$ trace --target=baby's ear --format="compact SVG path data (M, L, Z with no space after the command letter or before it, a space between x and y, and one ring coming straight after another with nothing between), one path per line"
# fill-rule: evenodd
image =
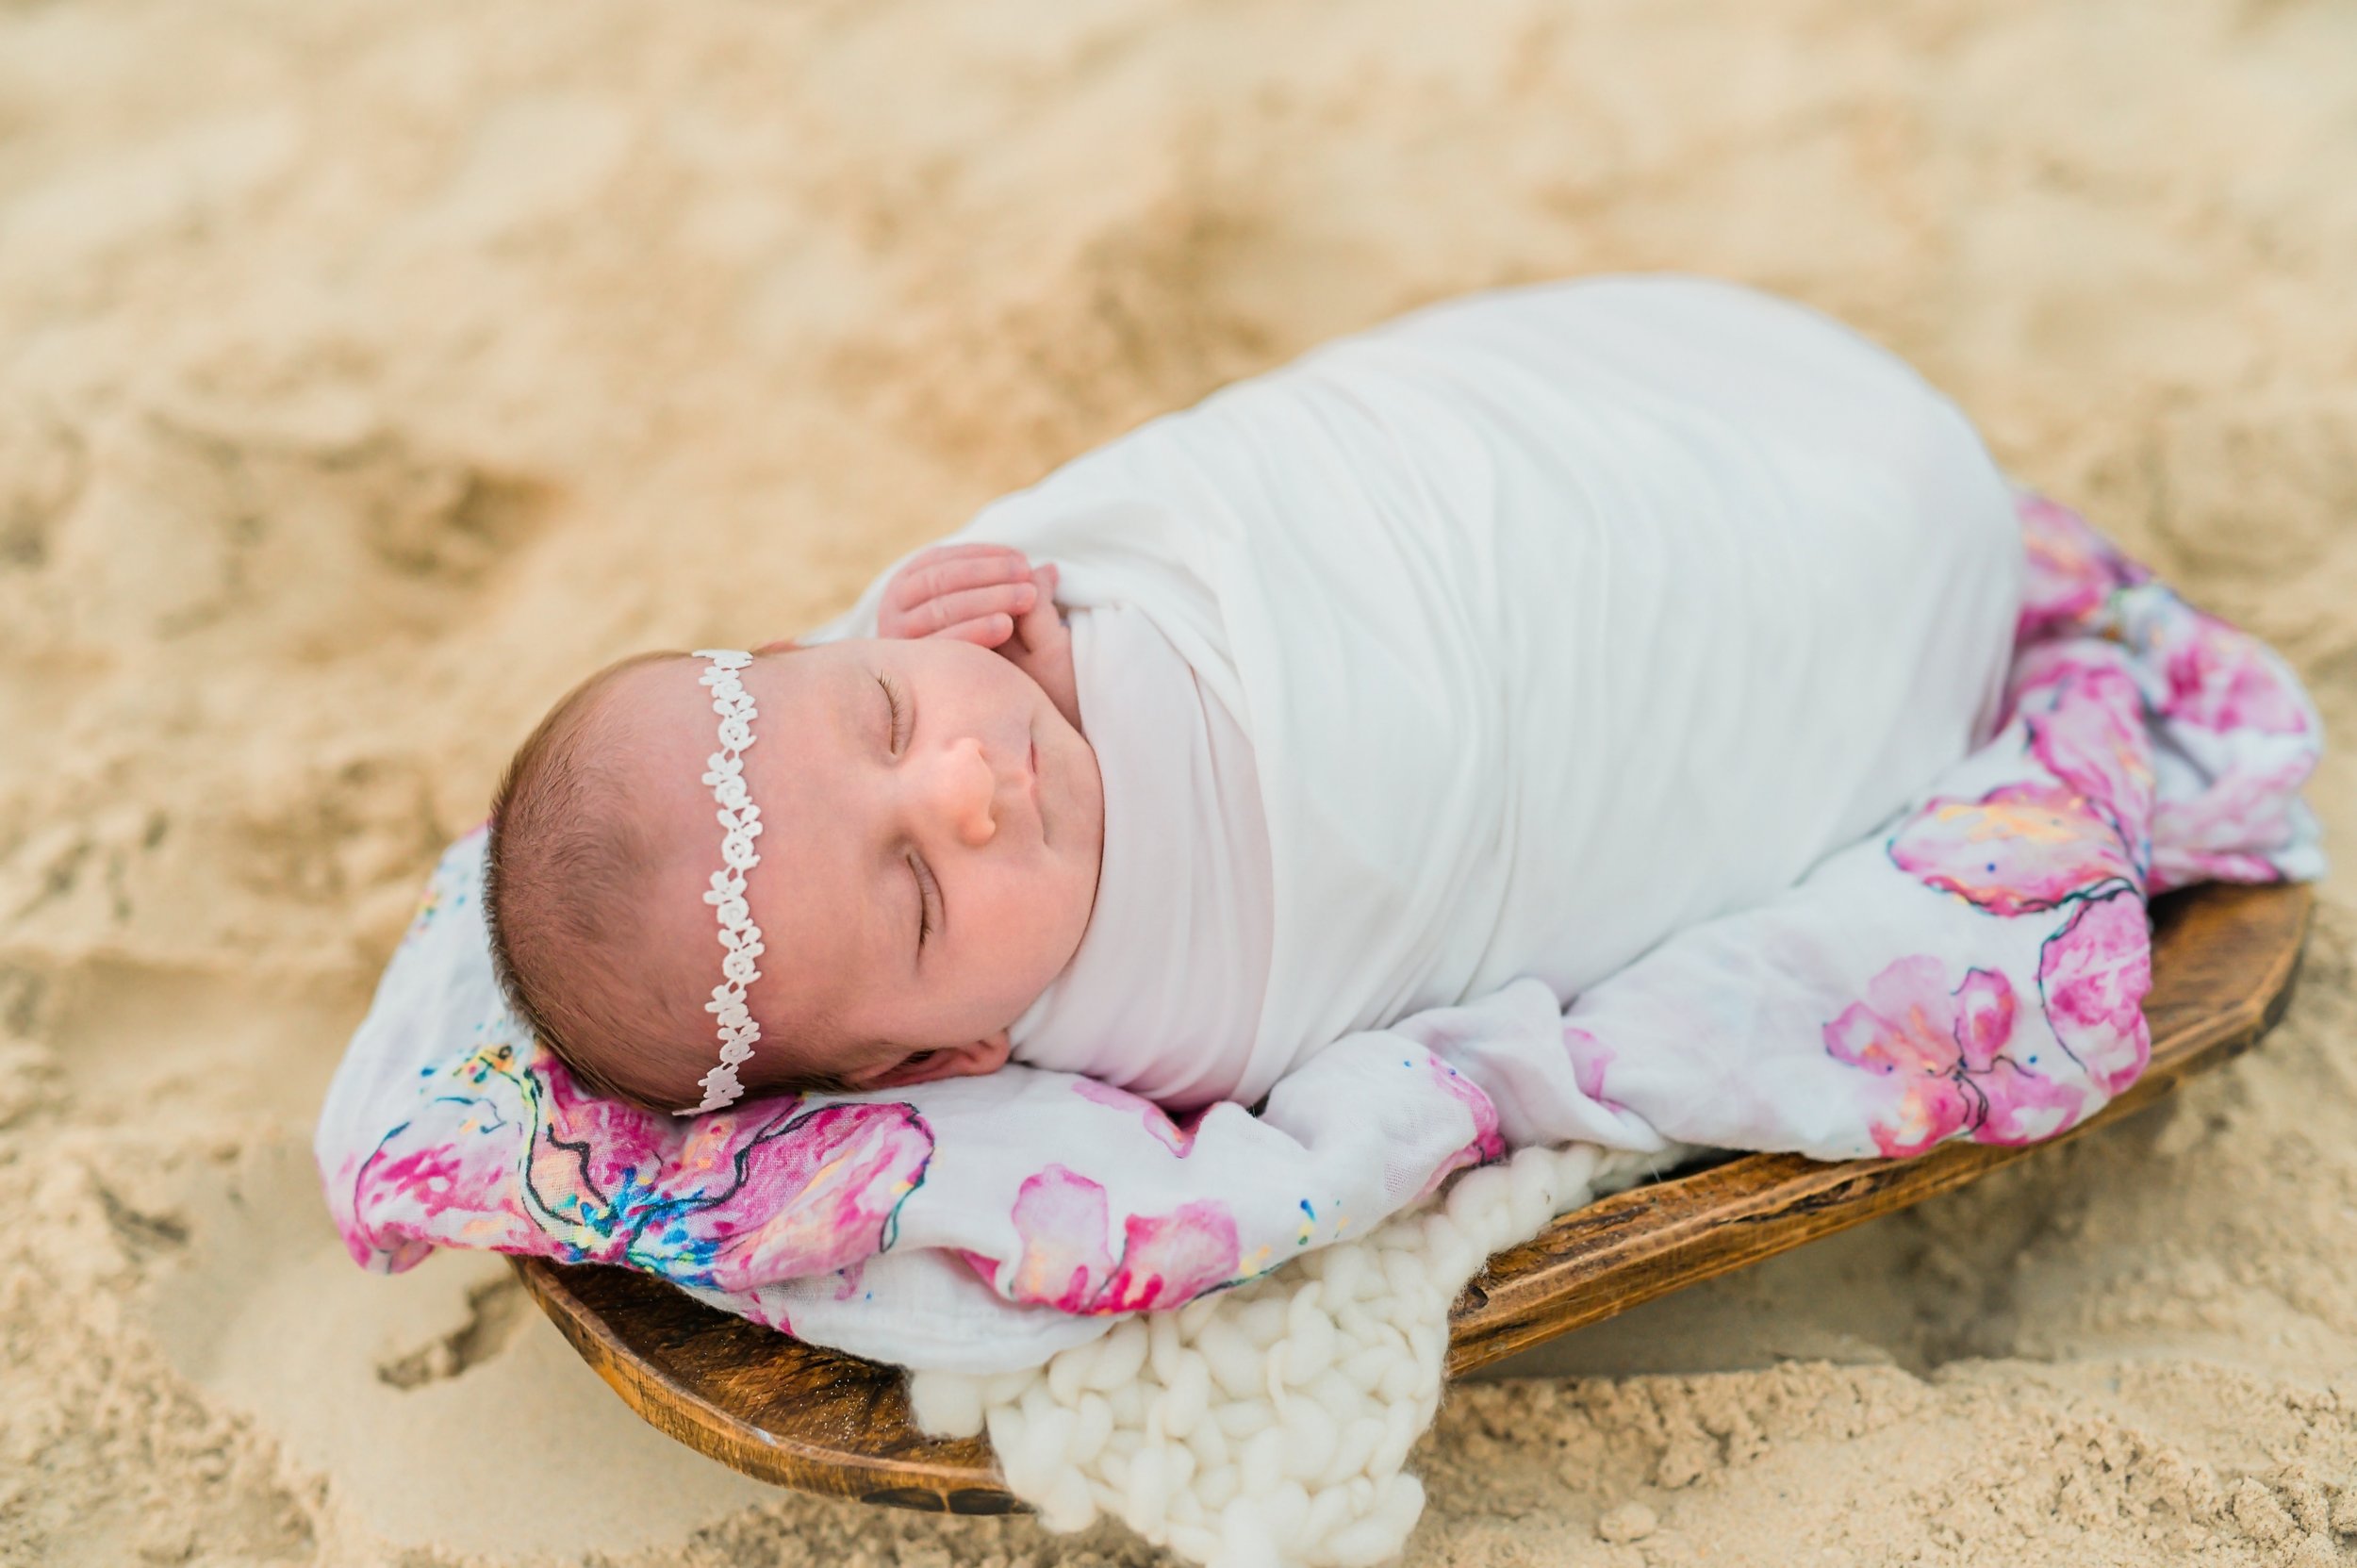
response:
M989 1037L955 1047L911 1054L874 1077L857 1083L862 1090L899 1087L965 1076L982 1076L1005 1066L1012 1048L1008 1037L1003 1031Z

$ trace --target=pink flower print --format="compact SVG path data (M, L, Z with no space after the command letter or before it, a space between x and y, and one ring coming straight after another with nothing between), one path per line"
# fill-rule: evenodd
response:
M1427 1056L1425 1061L1439 1092L1463 1104L1474 1121L1474 1137L1436 1166L1417 1196L1420 1199L1437 1190L1449 1176L1461 1169L1496 1163L1509 1152L1500 1131L1496 1106L1480 1087L1438 1057Z
M2309 727L2305 710L2291 678L2267 656L2259 641L2215 618L2195 610L2184 616L2180 627L2172 627L2162 651L2169 693L2161 709L2171 719L2216 732L2241 730L2270 734L2300 734Z
M2017 1007L2013 985L2001 972L1970 969L1961 986L1950 991L1940 961L1927 954L1895 960L1869 982L1867 996L1822 1028L1829 1055L1888 1080L1888 1103L1868 1123L1876 1147L1886 1157L1910 1157L1968 1128L1977 1141L2005 1143L2044 1134L2068 1122L2077 1110L2078 1091L2049 1081L2003 1053L2014 1033Z
M1066 1312L1084 1312L1111 1274L1114 1263L1107 1243L1110 1209L1102 1186L1060 1165L1052 1165L1023 1181L1010 1216L1023 1248L1004 1288L1013 1300L1047 1304ZM995 1272L995 1264L984 1268L985 1275Z
M1499 1130L1499 1117L1494 1104L1482 1089L1437 1056L1426 1058L1438 1090L1463 1105L1472 1118L1475 1131L1474 1138L1453 1157L1446 1169L1453 1170L1466 1164L1487 1164L1505 1159L1508 1151Z
M381 1227L387 1234L438 1233L437 1221L450 1214L463 1221L486 1215L499 1215L497 1244L519 1250L543 1250L528 1244L538 1237L528 1218L512 1211L514 1138L492 1131L486 1135L467 1135L438 1118L420 1118L396 1131L360 1165L354 1182L353 1214L358 1233L371 1239Z
M537 1094L538 1131L535 1140L536 1175L550 1159L572 1162L577 1168L570 1180L591 1193L614 1194L637 1175L659 1168L671 1128L658 1125L672 1120L630 1104L584 1092L562 1062L536 1044L526 1069Z
M2282 881L2286 873L2267 853L2291 848L2301 835L2299 791L2313 771L2315 752L2304 751L2271 767L2238 767L2217 779L2192 799L2161 801L2153 817L2155 848L2150 891L2157 893L2204 881L2261 883Z
M1625 1107L1606 1094L1606 1073L1617 1054L1588 1031L1574 1026L1567 1026L1563 1032L1566 1048L1572 1059L1575 1084L1582 1094L1602 1107L1616 1114L1625 1114Z
M2074 662L2054 690L2050 706L2024 713L2033 757L2117 830L2131 861L2141 867L2149 858L2155 784L2150 731L2145 721L2142 696L2133 678L2114 662Z
M2016 497L2017 516L2022 531L2027 568L2016 643L2035 642L2058 633L2083 629L2094 619L2115 589L2146 581L2150 573L2120 552L2073 510L2035 492L2021 491Z
M2002 1146L2019 1146L2047 1139L2078 1120L2085 1098L2080 1088L2042 1077L2033 1069L2019 1065L2008 1057L1999 1056L1986 1072L1971 1081L1986 1099L1986 1116L1972 1133L1972 1142Z
M582 1091L563 1064L536 1043L519 1072L509 1061L497 1064L497 1071L518 1081L532 1123L521 1183L521 1202L552 1245L535 1249L578 1261L619 1263L631 1252L635 1212L652 1194L649 1184L662 1173L667 1140L652 1113Z
M2057 1039L2108 1099L2139 1077L2150 1057L2150 1034L2140 1007L2151 987L2151 932L2143 900L2125 891L2081 906L2041 949L2038 980L2046 1015Z
M1109 1109L1136 1114L1146 1132L1181 1160L1192 1152L1203 1112L1195 1113L1184 1122L1174 1121L1162 1108L1133 1093L1083 1077L1073 1081L1073 1091L1083 1098Z
M1121 1312L1176 1308L1233 1279L1239 1270L1240 1246L1233 1219L1224 1204L1206 1199L1186 1203L1166 1216L1134 1215L1126 1221L1123 1261L1090 1310L1098 1312Z
M1068 1312L1121 1312L1176 1307L1236 1277L1241 1253L1234 1221L1225 1205L1207 1199L1185 1204L1166 1216L1133 1215L1125 1220L1122 1255L1116 1260L1108 1248L1109 1205L1101 1185L1061 1165L1051 1165L1023 1182L1010 1216L1023 1248L1003 1288L1015 1301L1048 1305ZM987 1258L968 1257L988 1279L997 1268Z
M2026 782L1999 787L1970 802L1943 797L1930 802L1904 823L1888 849L1894 863L1930 884L2005 917L2057 907L2074 898L2098 896L2118 885L2141 889L2151 851L2156 784L2142 692L2119 655L2104 645L2085 641L2034 650L2021 656L2014 697L2031 757L2057 782Z
M1916 812L1890 839L1887 851L1894 864L1930 886L1952 893L1992 914L2007 916L2053 908L2105 883L2133 883L2136 872L2112 825L2090 814L2084 795L2063 785L2020 783L1993 789L1975 801L1936 797Z
M840 1271L889 1246L898 1208L921 1182L934 1147L931 1131L914 1107L900 1102L835 1104L745 1126L717 1153L731 1184L717 1199L688 1199L645 1227L638 1245L701 1263L712 1284L726 1290L749 1290L769 1281Z
M1974 969L1956 992L1950 992L1938 959L1922 955L1894 961L1869 982L1867 999L1850 1006L1822 1031L1827 1049L1836 1059L1891 1079L1898 1094L1893 1110L1871 1123L1877 1147L1887 1157L1918 1154L1966 1125L1974 1108L1962 1082L1969 1054L1975 1046L1983 1070L2011 1030L2015 999L2003 974Z
M558 1252L524 1203L516 1174L526 1151L529 1129L491 1095L480 1093L463 1070L388 1133L365 1157L353 1162L346 1247L365 1265L371 1252L384 1252L393 1272L412 1266L437 1245L456 1245L528 1253Z

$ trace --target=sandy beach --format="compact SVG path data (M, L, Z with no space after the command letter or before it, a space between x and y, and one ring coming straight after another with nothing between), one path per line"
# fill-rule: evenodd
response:
M818 620L887 560L1093 443L1337 334L1466 289L1560 275L1664 268L1737 277L1832 310L1914 360L1967 407L2014 472L2080 507L2206 605L2269 637L2302 669L2336 734L2357 733L2357 13L2339 0L1440 3L16 3L0 6L0 1564L1092 1568L1159 1560L1116 1529L1059 1539L1025 1520L942 1522L770 1491L645 1428L576 1359L493 1259L448 1254L390 1281L352 1267L321 1206L307 1147L315 1107L437 849L479 818L509 747L579 673L637 647L753 643ZM1409 1565L2357 1564L2357 899L2328 884L2298 1006L2264 1048L2152 1113L1952 1196L1564 1340L1515 1378L1457 1390L1416 1460L1431 1492ZM2337 850L2357 843L2357 772L2344 749L2312 789Z

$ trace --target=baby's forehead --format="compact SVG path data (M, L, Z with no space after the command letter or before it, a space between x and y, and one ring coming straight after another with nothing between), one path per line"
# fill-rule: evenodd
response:
M705 756L714 749L717 723L707 695L698 684L700 666L690 658L679 656L638 661L617 669L601 691L586 738L597 761L628 780L635 789L657 785L662 779L685 774L686 785L677 790L658 790L658 798L703 794L699 779Z
M747 871L749 901L773 950L789 939L798 949L829 948L850 937L859 912L828 890L848 889L856 861L840 821L845 801L824 760L857 716L860 691L876 690L855 651L813 651L763 657L742 673L756 708L742 767L763 829L752 846L761 862ZM645 916L649 936L661 950L687 956L700 976L707 961L717 982L720 954L713 908L701 897L723 862L717 801L703 777L721 743L710 690L699 684L706 661L682 657L645 662L618 672L607 695L612 704L597 740L621 784L654 863Z
M700 756L717 742L719 721L712 690L702 683L711 662L687 654L667 654L635 660L613 668L601 698L621 728L640 730L648 738L692 736ZM758 712L753 726L755 742L780 723L806 720L815 705L832 709L846 704L865 676L860 643L838 643L754 656L752 663L736 672L743 688L754 698Z

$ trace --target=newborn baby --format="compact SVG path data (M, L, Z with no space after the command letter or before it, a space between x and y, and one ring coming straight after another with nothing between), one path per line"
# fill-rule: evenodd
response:
M754 850L741 893L763 909L753 959L792 951L794 965L769 964L756 1001L770 1048L741 1074L746 1089L889 1087L1000 1066L1009 1055L1008 1025L1063 970L1088 924L1098 876L1104 806L1098 767L1080 726L1069 636L1052 602L1055 574L1001 547L968 546L938 549L897 576L886 636L805 648L773 644L720 673L739 686L758 727L740 762ZM703 762L716 738L709 660L653 653L602 670L560 702L516 756L494 804L487 900L503 982L527 1021L595 1088L643 1104L684 1106L712 1065L715 903L706 901L720 840ZM754 872L761 864L792 867L791 893Z
M1826 853L1867 834L1994 729L2023 569L2009 491L1968 421L1902 362L1821 316L1744 289L1698 280L1643 277L1505 290L1426 310L1149 423L985 509L951 542L899 564L838 621L791 646L627 660L566 697L518 754L494 807L486 902L502 981L519 1012L588 1084L682 1113L787 1089L882 1090L1022 1062L1084 1073L1178 1108L1260 1097L1309 1052L1535 977L1564 1001L1679 928L1772 898Z

